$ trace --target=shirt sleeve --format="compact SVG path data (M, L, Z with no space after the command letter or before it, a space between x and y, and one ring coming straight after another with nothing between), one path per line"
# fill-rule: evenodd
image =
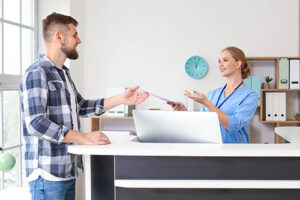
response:
M88 100L84 99L77 91L77 98L79 106L79 115L82 117L90 117L95 115L98 116L104 113L103 111L104 105L104 98L95 100Z
M251 120L254 115L257 108L258 99L258 95L254 92L252 92L244 98L245 99L241 102L232 115L228 115L229 125L229 133L235 133L244 127L245 127L249 124Z
M208 110L203 104L200 110L200 112L207 112Z
M201 106L200 112L209 112L209 111L202 103L202 108ZM210 91L207 96L207 97L209 100L210 102L212 97L212 92Z
M39 69L37 69L26 73L23 78L20 86L21 98L23 112L23 116L28 133L39 138L39 139L43 139L53 143L59 144L63 141L65 134L70 130L65 126L56 124L50 120L47 116L47 104L49 92L48 91L47 80L43 71Z

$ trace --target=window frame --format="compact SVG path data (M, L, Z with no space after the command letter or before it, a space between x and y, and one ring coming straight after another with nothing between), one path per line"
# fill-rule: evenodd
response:
M1 38L2 43L0 47L2 50L2 63L0 63L2 73L0 73L0 145L3 149L4 142L3 123L3 91L19 91L19 85L21 81L22 77L23 70L22 61L22 40L23 42L22 33L24 28L27 29L32 30L34 35L33 38L33 60L37 60L39 40L38 23L38 15L39 17L38 8L38 0L33 0L34 9L33 12L33 26L30 26L22 24L22 5L23 1L19 0L20 4L20 8L19 12L20 16L20 22L18 23L4 19L4 0L0 0L1 6L0 24L1 28ZM20 48L20 61L19 65L20 69L20 74L14 75L8 74L4 74L4 23L18 27L20 32L19 44ZM20 179L20 186L23 187L25 182L23 178L25 173L25 169L23 168L25 159L24 160L23 141L22 126L21 107L19 112L20 120L20 129L19 131L20 135L19 140L19 144L6 147L4 147L4 150L18 150L19 156L19 160L15 162L20 162L19 167ZM4 172L0 172L0 190L4 189Z

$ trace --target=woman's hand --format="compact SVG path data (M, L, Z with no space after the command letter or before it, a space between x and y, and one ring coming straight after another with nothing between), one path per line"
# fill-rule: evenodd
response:
M194 90L194 95L193 95L187 90L186 89L184 95L192 99L197 102L205 105L206 104L208 100L206 96L205 95L205 94L195 91Z
M174 111L186 111L186 109L184 105L180 102L167 102L167 104L168 104L172 107Z

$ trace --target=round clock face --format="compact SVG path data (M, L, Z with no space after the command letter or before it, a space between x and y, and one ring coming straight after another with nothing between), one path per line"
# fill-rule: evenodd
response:
M197 79L201 78L206 75L206 74L208 70L208 65L207 63L202 57L198 56L192 56L186 61L185 66L185 70L188 75L193 78Z

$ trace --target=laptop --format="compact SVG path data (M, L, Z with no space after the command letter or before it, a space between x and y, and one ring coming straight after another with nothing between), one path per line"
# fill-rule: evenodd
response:
M215 143L219 144L222 143L222 140L219 122L217 113L213 112L197 112L175 111L168 111L134 110L133 113L134 122L136 130L137 138L138 142L165 143Z

